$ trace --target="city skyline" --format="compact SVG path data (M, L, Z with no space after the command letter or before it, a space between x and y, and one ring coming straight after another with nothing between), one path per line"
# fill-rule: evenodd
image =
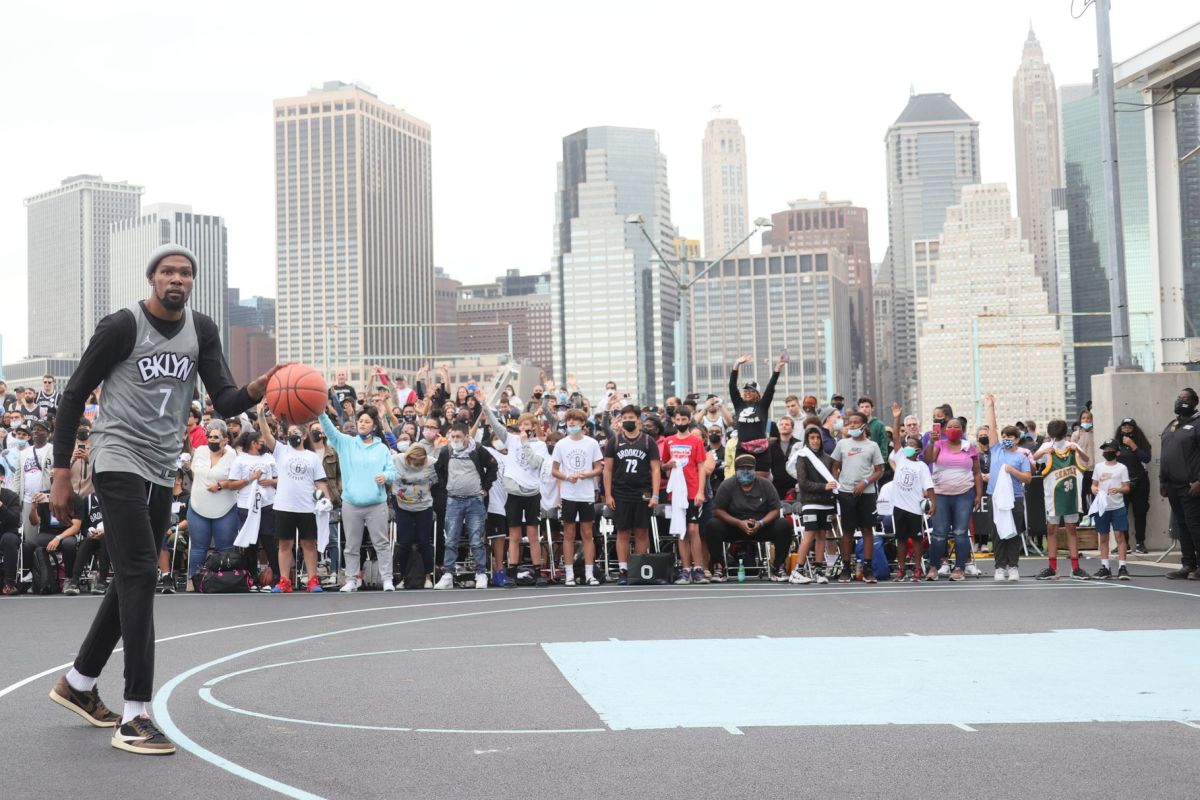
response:
M386 36L370 34L352 48L329 43L321 26L307 22L302 8L282 21L247 13L235 27L154 5L104 14L82 4L69 23L36 7L19 9L14 25L55 31L62 45L87 55L113 30L148 40L145 52L120 57L87 74L46 68L31 85L14 87L16 100L28 110L0 132L7 184L17 198L39 192L66 174L88 171L150 187L146 203L187 196L197 208L220 208L237 235L230 241L230 282L251 294L273 294L274 233L271 140L263 131L272 99L333 77L362 78L381 96L426 118L439 134L434 183L435 262L466 282L485 279L493 267L535 269L548 255L545 233L552 206L538 189L552 173L562 132L590 124L623 123L659 130L663 151L674 166L671 184L678 227L693 237L701 232L700 139L714 103L720 102L754 144L749 154L750 217L779 209L788 199L827 190L832 196L852 197L882 221L886 191L878 139L909 89L949 92L981 122L983 178L1015 185L1011 123L1011 71L1030 18L1061 83L1085 81L1094 65L1094 21L1031 2L1014 3L985 42L973 41L971 15L950 3L923 3L919 21L898 6L872 8L879 32L861 44L919 29L944 44L935 57L914 48L901 50L898 68L881 75L868 63L841 66L840 78L861 85L843 98L822 92L814 102L778 104L772 90L746 80L751 74L766 74L774 41L803 46L809 69L840 56L839 37L827 35L849 12L779 6L780 23L795 18L800 31L766 29L753 19L733 24L712 10L695 9L684 22L695 40L733 37L757 43L742 69L661 61L674 85L670 114L655 97L626 89L633 67L580 63L568 80L578 87L512 130L495 130L503 138L504 164L490 158L491 148L478 148L472 118L533 109L527 104L542 93L493 92L496 85L545 74L535 53L513 53L513 37L544 35L537 26L524 34L499 10L480 5L473 13L482 28L510 31L508 39L469 31L449 48L419 41L400 55L382 46ZM1119 61L1174 32L1183 3L1164 1L1114 11L1114 50ZM480 237L460 237L455 222L469 216L480 186L502 186L511 199L501 213L480 221ZM0 207L0 258L11 264L25 264L23 214L12 198ZM594 57L615 35L643 37L619 23L620 14L589 29L577 48ZM23 306L2 322L6 362L29 352ZM211 38L220 45L210 56L203 48L170 74L144 70L144 64ZM453 65L467 52L482 57L502 50L507 58L485 79ZM19 40L0 60L37 62L36 40ZM247 49L251 41L266 57L249 73L227 55ZM414 9L410 25L444 23L444 11ZM637 7L647 23L678 23L670 11ZM883 257L886 227L877 223L870 232L876 259ZM261 38L275 24L290 38L286 48ZM23 297L26 275L18 269L14 289ZM425 60L437 67L436 74L411 70ZM829 124L812 124L814 104ZM498 259L481 257L481 240Z

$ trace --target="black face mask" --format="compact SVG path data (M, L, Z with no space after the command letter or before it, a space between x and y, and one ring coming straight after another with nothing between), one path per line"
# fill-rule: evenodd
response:
M1107 450L1109 451L1103 451L1103 455L1106 460L1111 461L1116 460L1118 455L1116 451Z
M287 440L291 446L295 447L299 447L303 441L303 437L299 434L289 434Z
M990 441L989 437L985 436L978 437L978 442L982 447L986 447L989 445Z
M638 429L638 425L637 421L633 420L626 420L622 422L622 428L626 431L632 433Z
M709 442L714 445L718 445L722 442L722 438L719 434L717 435L709 435Z
M1177 400L1174 406L1174 411L1178 417L1190 417L1194 412L1196 407L1195 405L1181 400Z
M403 416L404 421L410 423L415 423L417 418L415 414L408 414Z
M219 452L223 449L223 445L219 442L208 442L208 446L210 450L215 453Z

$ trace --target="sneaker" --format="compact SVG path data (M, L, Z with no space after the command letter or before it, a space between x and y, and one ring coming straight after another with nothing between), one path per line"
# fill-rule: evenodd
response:
M120 716L107 708L98 696L98 691L95 687L90 691L84 692L76 690L71 686L64 675L59 677L48 695L54 702L78 714L95 727L114 727L120 722Z
M620 569L619 572L619 577L616 585L623 586L628 585L628 569Z
M1145 545L1141 543L1135 545L1133 551L1135 554L1144 555L1148 554L1149 552Z
M358 590L358 581L354 578L347 578L345 584L338 590L343 593L350 593Z
M1093 577L1098 580L1108 580L1112 578L1112 571L1106 566L1101 566L1101 568L1095 573Z
M948 563L943 563L943 565L939 568L938 573L940 577L946 577L950 575L951 569Z
M973 577L981 577L983 573L976 565L974 562L969 562L966 566L964 571L966 576Z
M1191 567L1184 565L1180 569L1166 573L1165 578L1172 580L1184 580L1188 579L1194 570Z
M785 565L781 564L771 573L770 582L783 583L787 582L789 578L789 574L786 570Z
M793 571L788 579L789 583L796 585L806 585L812 582L812 578L808 576L802 568L798 566Z
M566 586L573 587L578 585L578 584L574 576L564 578L563 585Z
M73 579L68 579L65 583L62 590L62 594L66 596L78 596L80 593L79 584Z
M1043 581L1050 580L1057 580L1058 578L1056 571L1048 566L1035 576L1035 579Z
M255 583L251 583L248 589L249 592L254 593L260 593L264 589ZM269 593L269 588L267 590Z
M279 583L271 588L271 593L292 593L293 589L291 581L286 578L280 578Z
M1081 568L1074 568L1071 574L1071 578L1074 580L1085 581L1090 580L1090 576Z
M601 584L599 580L594 576L584 579L587 586L600 586Z
M475 584L474 588L479 589L484 589L488 588L488 574L485 572L477 572L475 578Z
M547 586L548 582L544 574L539 570L536 575L535 580L535 587L543 588Z
M5 583L0 592L3 596L14 596L20 593L17 584L9 582L10 583Z
M910 582L917 583L921 582L921 577L920 572L918 568L914 568L911 572Z
M685 569L680 571L679 575L674 582L675 585L689 585L692 583L691 572Z
M1006 581L1008 577L1007 574L1008 571L1007 568L997 567L994 573L994 580L997 582L1001 582Z
M1120 566L1118 570L1117 575L1118 580L1125 581L1130 581L1130 576L1126 566Z
M496 587L503 588L508 587L510 583L506 570L498 570L493 574L492 585Z
M113 747L133 753L155 755L163 755L175 753L176 747L155 725L147 715L141 715L115 728L111 742Z
M841 584L848 584L852 582L852 576L849 570L843 569L838 576L837 582Z
M97 580L93 585L91 592L92 595L104 595L107 591L108 585L108 581L101 581ZM173 594L175 590L172 582L172 584L169 591L164 590L163 594Z
M434 585L433 588L437 590L454 589L454 581L453 576L450 572L445 572Z
M323 589L317 576L311 576L307 583L307 593L322 593Z
M872 570L866 570L862 575L861 579L863 583L870 584L877 584L877 578Z
M936 582L939 578L940 571L931 567L926 574L925 579L928 582Z
M712 583L723 583L727 581L723 564L718 563L713 566L711 580Z
M1017 567L1013 567L1008 569L1008 582L1019 582L1019 572Z
M819 585L825 585L829 583L828 577L822 572L818 572L814 580L815 583Z
M960 581L964 579L964 574L962 569L958 567L954 567L950 574L950 581Z
M423 585L423 589L434 589L434 584L432 580L432 577L427 575L425 578Z

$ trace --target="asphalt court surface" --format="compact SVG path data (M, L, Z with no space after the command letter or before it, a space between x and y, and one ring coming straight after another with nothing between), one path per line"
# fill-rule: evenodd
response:
M1200 697L1194 678L1200 659L1200 584L1165 580L1158 569L1138 565L1132 583L994 583L989 577L964 583L795 586L750 582L700 587L613 587L305 595L175 596L156 598L157 661L154 717L181 747L175 756L154 759L121 753L108 745L109 732L92 728L45 698L56 674L69 663L94 611L96 598L8 598L0 603L3 655L0 706L11 725L4 746L8 777L25 792L117 796L122 785L164 796L202 793L223 797L523 797L546 792L677 797L809 796L850 797L1193 797L1196 783L1185 777L1200 745ZM121 707L121 655L116 653L99 685L109 706Z

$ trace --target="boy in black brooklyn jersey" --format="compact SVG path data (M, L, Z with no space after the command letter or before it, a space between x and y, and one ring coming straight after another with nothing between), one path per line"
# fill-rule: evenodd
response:
M152 290L149 299L106 316L98 325L62 397L54 440L50 507L60 520L70 514L75 501L69 472L75 432L87 398L101 382L104 387L89 453L95 492L100 500L106 541L115 574L70 672L58 679L49 697L99 727L113 727L112 747L146 755L174 753L175 745L151 722L146 709L152 693L154 657L153 602L156 588L158 554L169 523L172 487L197 377L202 379L217 412L226 418L243 412L262 399L267 381L280 365L241 389L235 386L223 355L215 322L187 308L197 266L196 257L184 247L168 243L151 254L144 273ZM96 681L119 639L124 641L124 714L109 712L97 694Z
M633 532L637 553L649 552L649 519L652 508L657 505L661 479L661 463L658 447L652 438L639 430L639 412L637 406L627 405L622 409L620 426L607 443L604 452L604 477L605 503L613 510L615 527L617 532L617 550L620 573L618 585L626 585L631 530Z

